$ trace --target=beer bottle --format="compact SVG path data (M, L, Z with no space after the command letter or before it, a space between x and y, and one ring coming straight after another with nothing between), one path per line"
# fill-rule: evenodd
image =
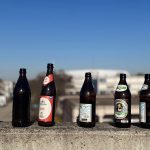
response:
M85 74L85 80L80 93L80 101L79 114L79 118L77 120L78 124L80 127L91 128L95 126L95 122L96 108L96 93L93 86L92 81L92 77L90 72L89 72Z
M30 125L30 107L31 97L31 93L30 89L26 76L26 69L22 68L20 70L20 75L13 92L13 110L12 114L13 112L12 119L12 125L15 127L26 127Z
M141 127L148 128L150 128L150 74L145 74L145 81L142 88L140 92L140 123Z
M129 128L131 125L131 94L128 86L126 80L126 74L120 74L120 81L115 92L115 96L113 97L115 97L114 106L114 118L115 124L117 127L124 128Z
M41 94L39 109L39 119L38 124L41 126L50 127L48 126L53 126L55 123L54 119L55 115L55 107L56 91L54 79L53 70L53 64L48 64L47 67L47 71L46 76L43 83Z

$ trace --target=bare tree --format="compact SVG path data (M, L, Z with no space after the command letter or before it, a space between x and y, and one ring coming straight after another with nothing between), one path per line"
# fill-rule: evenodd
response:
M0 80L0 94L2 94L4 90L3 80L1 78Z

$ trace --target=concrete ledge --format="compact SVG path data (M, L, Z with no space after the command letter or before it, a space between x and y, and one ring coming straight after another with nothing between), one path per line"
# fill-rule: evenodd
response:
M11 123L9 122L0 122L0 150L150 150L150 130L146 129L142 129L137 126L133 126L129 129L118 129L111 125L107 124L97 124L95 128L91 129L87 129L79 128L76 124L70 123L63 124L59 124L54 127L47 128L39 127L36 123L31 126L27 128L12 128Z

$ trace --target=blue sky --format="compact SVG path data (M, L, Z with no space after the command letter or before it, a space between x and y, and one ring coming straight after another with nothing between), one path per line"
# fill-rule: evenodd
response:
M149 65L150 59L150 2L145 0L97 0L57 0L53 1L47 0L7 0L3 1L0 1L0 77L4 79L16 80L18 77L18 71L20 67L26 67L28 70L28 74L29 78L33 78L40 72L46 70L46 64L49 62L55 62L55 69L76 69L91 68L114 69L124 69L129 71L132 73L142 72L146 73L150 73L150 69Z

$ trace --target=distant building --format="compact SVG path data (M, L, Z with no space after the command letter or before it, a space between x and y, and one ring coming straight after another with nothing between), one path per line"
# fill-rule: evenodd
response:
M10 98L12 98L13 90L13 86L14 86L12 81L8 81L2 80L0 84L0 91L1 95L5 96L8 101Z
M74 95L79 93L81 89L85 77L84 76L85 72L91 72L92 74L93 79L93 83L97 92L97 94L110 94L114 93L115 90L119 81L120 76L119 78L120 73L124 73L127 74L127 81L131 91L132 95L137 95L141 88L144 81L144 77L142 76L130 75L130 73L128 71L124 70L111 70L93 69L89 69L85 70L77 70L65 71L66 74L72 76L72 82L73 88L69 89L67 89L66 93Z

